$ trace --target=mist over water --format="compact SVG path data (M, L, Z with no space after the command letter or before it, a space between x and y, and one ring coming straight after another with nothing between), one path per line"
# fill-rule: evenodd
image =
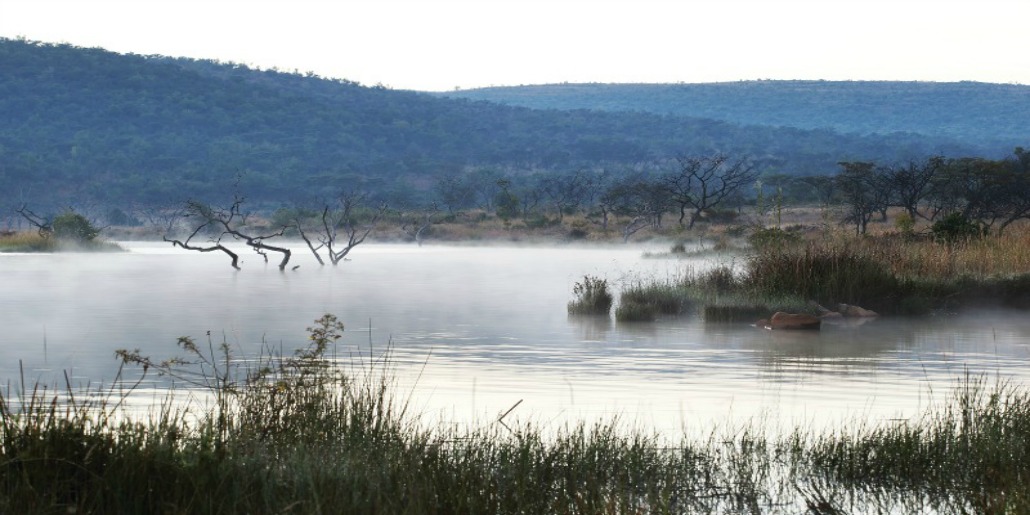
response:
M233 271L224 255L187 252L162 243L127 243L122 254L0 255L0 380L15 389L20 382L20 360L28 383L62 384L65 369L77 384L111 382L117 369L114 350L126 347L160 359L179 355L175 338L186 335L201 343L226 341L241 353L255 355L266 345L290 352L307 344L305 328L325 312L336 314L348 328L336 352L339 357L378 355L389 348L399 394L410 397L410 410L428 421L487 424L521 400L506 421L532 421L550 428L577 421L610 420L617 415L626 426L667 433L709 431L715 426L757 418L787 427L912 416L946 394L964 374L984 374L1023 383L1030 377L1030 318L1021 312L979 312L919 319L881 318L856 327L825 325L821 332L764 332L747 325L706 324L691 315L645 324L619 324L612 320L568 317L566 310L573 284L585 274L605 277L617 286L641 278L675 277L687 266L706 266L701 262L643 258L646 247L491 247L362 245L340 267L319 267L304 247L293 247L298 270L283 272L244 250L243 271Z

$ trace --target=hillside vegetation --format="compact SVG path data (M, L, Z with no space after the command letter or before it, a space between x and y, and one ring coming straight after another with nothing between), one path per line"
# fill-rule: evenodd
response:
M967 82L953 83L845 81L781 81L762 80L703 84L561 84L474 89L445 93L447 97L472 99L540 109L587 109L611 112L643 112L714 119L739 124L817 129L822 128L849 134L888 134L901 132L957 141L976 146L986 153L1006 152L1030 139L1030 127L1025 122L1030 116L1030 86Z
M840 160L895 161L932 154L969 155L981 152L975 147L917 135L852 137L829 130L807 130L749 126L710 119L649 113L535 110L375 87L312 75L253 69L238 64L134 55L21 40L0 39L0 161L0 208L28 203L41 209L88 204L110 206L163 205L189 198L223 201L237 182L250 200L286 202L338 194L347 188L368 191L396 205L424 200L438 180L478 169L502 170L507 174L561 174L601 167L618 171L677 156L720 153L752 158L761 172L808 175L833 172Z

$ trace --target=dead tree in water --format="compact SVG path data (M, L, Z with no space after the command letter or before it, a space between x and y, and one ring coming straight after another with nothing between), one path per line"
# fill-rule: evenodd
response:
M363 194L349 193L339 196L336 206L325 205L320 215L303 219L299 217L294 221L294 226L317 260L322 265L326 264L319 251L325 249L330 262L335 266L346 257L353 248L364 242L386 211L386 204L380 204L374 208L365 208L367 196Z
M287 248L270 245L264 241L282 235L288 227L282 227L276 232L254 236L244 233L242 228L246 223L246 215L241 212L241 206L245 200L237 196L229 210L217 209L196 201L186 201L184 217L193 217L197 219L194 230L185 240L170 239L165 235L164 240L184 249L204 252L221 251L230 257L232 267L239 270L239 256L221 243L224 237L228 236L237 241L242 241L260 255L268 262L267 251L279 252L284 256L278 266L283 271L291 258L291 251ZM210 245L199 245L192 243L192 239L202 234L211 235Z

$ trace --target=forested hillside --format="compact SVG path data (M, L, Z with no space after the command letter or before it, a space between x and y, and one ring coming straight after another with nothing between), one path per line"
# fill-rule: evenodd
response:
M449 92L441 96L482 100L541 109L586 109L621 112L633 111L717 119L733 123L808 129L825 128L844 133L865 134L914 133L937 138L956 139L987 152L1008 152L1016 145L1026 145L1030 138L1030 86L977 83L973 82L949 83L916 82L743 81L728 83L700 84L566 84L489 88Z
M832 173L840 160L894 161L933 154L970 155L980 151L979 147L911 134L867 137L847 136L828 130L779 129L663 114L536 110L382 88L300 74L251 69L236 64L133 55L20 40L0 40L0 208L22 204L62 206L89 202L106 205L165 204L186 198L225 199L237 180L250 199L286 203L360 188L398 204L427 198L436 180L482 168L502 169L506 174L533 173L559 174L602 167L615 171L676 156L721 153L752 158L763 172L795 174Z

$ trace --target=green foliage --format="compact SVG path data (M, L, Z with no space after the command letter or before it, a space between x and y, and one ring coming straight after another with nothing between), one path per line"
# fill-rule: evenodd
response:
M931 228L931 233L934 239L940 242L947 243L954 243L971 239L976 239L981 238L987 235L989 231L987 227L979 222L971 220L962 214L956 212L948 215L933 224Z
M576 298L568 303L568 313L576 315L606 315L610 313L614 298L609 289L607 280L587 275L579 282L575 283L573 293Z
M915 221L912 216L907 213L900 213L895 220L895 227L904 235L912 235L914 231Z
M52 225L53 234L57 239L81 243L87 243L92 241L98 236L100 231L84 216L72 211L67 211L53 218Z

